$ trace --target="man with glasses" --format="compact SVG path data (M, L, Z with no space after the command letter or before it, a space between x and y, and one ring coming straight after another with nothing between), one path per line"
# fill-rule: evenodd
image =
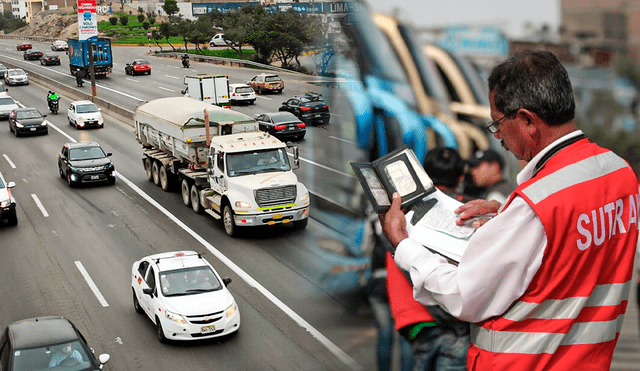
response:
M407 223L396 194L389 212L380 215L384 233L396 249L395 262L411 273L415 299L426 305L438 304L459 319L471 322L471 343L467 360L468 370L609 370L613 354L626 308L633 270L635 249L638 238L638 184L633 171L622 158L590 141L577 127L574 121L575 105L572 88L566 70L551 52L526 51L514 55L494 68L489 78L491 116L496 120L487 127L516 158L528 162L517 177L518 186L503 205L496 201L473 200L457 209L458 224L471 223L476 229L458 266L448 264L444 258L427 250L407 232ZM477 215L497 213L493 218L476 220Z

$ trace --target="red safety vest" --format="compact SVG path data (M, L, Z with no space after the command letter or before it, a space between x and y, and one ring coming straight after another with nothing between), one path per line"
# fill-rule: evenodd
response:
M625 161L610 151L582 139L557 152L533 178L519 186L510 197L505 206L509 206L515 195L522 197L533 209L542 222L547 238L547 243L541 265L524 294L504 314L471 326L471 346L468 354L467 369L472 370L525 370L530 371L609 370L626 309L633 271L635 250L638 237L638 188L634 173Z
M395 326L397 330L409 325L421 322L430 322L435 320L424 305L416 301L413 297L413 288L411 284L396 264L391 253L387 252L386 258L387 276L387 286L389 301L391 312L395 322Z

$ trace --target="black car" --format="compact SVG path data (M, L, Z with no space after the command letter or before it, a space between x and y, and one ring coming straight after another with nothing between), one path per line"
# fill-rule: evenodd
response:
M23 54L23 58L26 60L36 60L40 59L43 55L43 52L34 50L28 50Z
M299 140L305 137L306 129L306 124L300 121L296 116L289 112L274 112L272 113L265 113L258 115L257 120L259 124L259 129L275 136L280 139L285 138L293 138Z
M41 66L42 65L60 65L61 63L59 56L57 54L47 53L49 54L44 54L40 59Z
M44 370L56 368L68 370L100 370L110 358L110 354L101 354L96 358L95 353L87 343L84 337L71 321L61 316L44 316L46 317L31 318L17 321L8 325L0 338L0 368L4 371L37 370Z
M305 123L309 125L316 123L328 124L330 120L329 106L323 99L321 94L309 92L302 95L297 95L282 103L282 105L278 110L292 113Z
M100 182L106 182L110 184L115 184L116 178L114 166L109 158L113 153L105 153L100 145L95 142L90 141L88 142L70 142L65 144L58 156L58 162L59 174L61 178L66 178L70 187L80 184L86 184Z
M9 129L17 136L24 134L48 134L48 124L45 119L46 115L42 115L37 108L17 108L12 110L9 116Z
M6 72L8 69L7 67L2 64L0 64L0 78L4 78L4 76Z

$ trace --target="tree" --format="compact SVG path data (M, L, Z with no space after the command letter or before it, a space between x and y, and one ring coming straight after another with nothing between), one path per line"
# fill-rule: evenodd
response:
M150 26L149 22L145 21L142 24L142 26L144 30L148 30L150 27Z
M145 18L144 14L141 14L141 13L137 15L137 18L138 22L142 23L143 22Z
M205 17L201 17L196 20L196 22L191 23L189 29L187 36L191 43L195 44L196 50L202 52L202 49L200 48L200 44L205 44L210 40L211 26L210 20Z
M163 5L162 7L166 14L170 17L179 12L179 9L176 0L165 0Z
M128 25L129 17L125 15L121 15L119 19L120 19L120 23L124 26Z
M113 25L116 25L118 21L118 17L117 16L113 16L109 18L109 22Z
M179 35L178 29L174 24L167 22L163 22L162 24L161 22L159 29L158 34L161 38L163 37L167 39L167 42L175 52L176 48L172 45L170 41L170 37L174 37Z
M162 45L158 42L164 38L165 37L156 30L152 30L152 37L156 43L156 44L160 49L161 53L163 50Z

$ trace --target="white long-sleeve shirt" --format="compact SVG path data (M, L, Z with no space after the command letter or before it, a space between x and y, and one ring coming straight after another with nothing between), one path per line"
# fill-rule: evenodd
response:
M404 239L398 244L395 255L395 260L398 266L410 272L411 278L414 285L414 299L426 305L438 304L454 316L465 321L478 322L504 313L526 290L541 264L547 241L546 235L541 221L530 206L521 197L516 196L509 206L476 231L471 238L458 266L451 265L442 257L429 251L418 242L410 238ZM532 178L534 167L543 155L560 142L583 133L576 131L559 139L537 154L521 171L517 177L517 183L520 184Z

